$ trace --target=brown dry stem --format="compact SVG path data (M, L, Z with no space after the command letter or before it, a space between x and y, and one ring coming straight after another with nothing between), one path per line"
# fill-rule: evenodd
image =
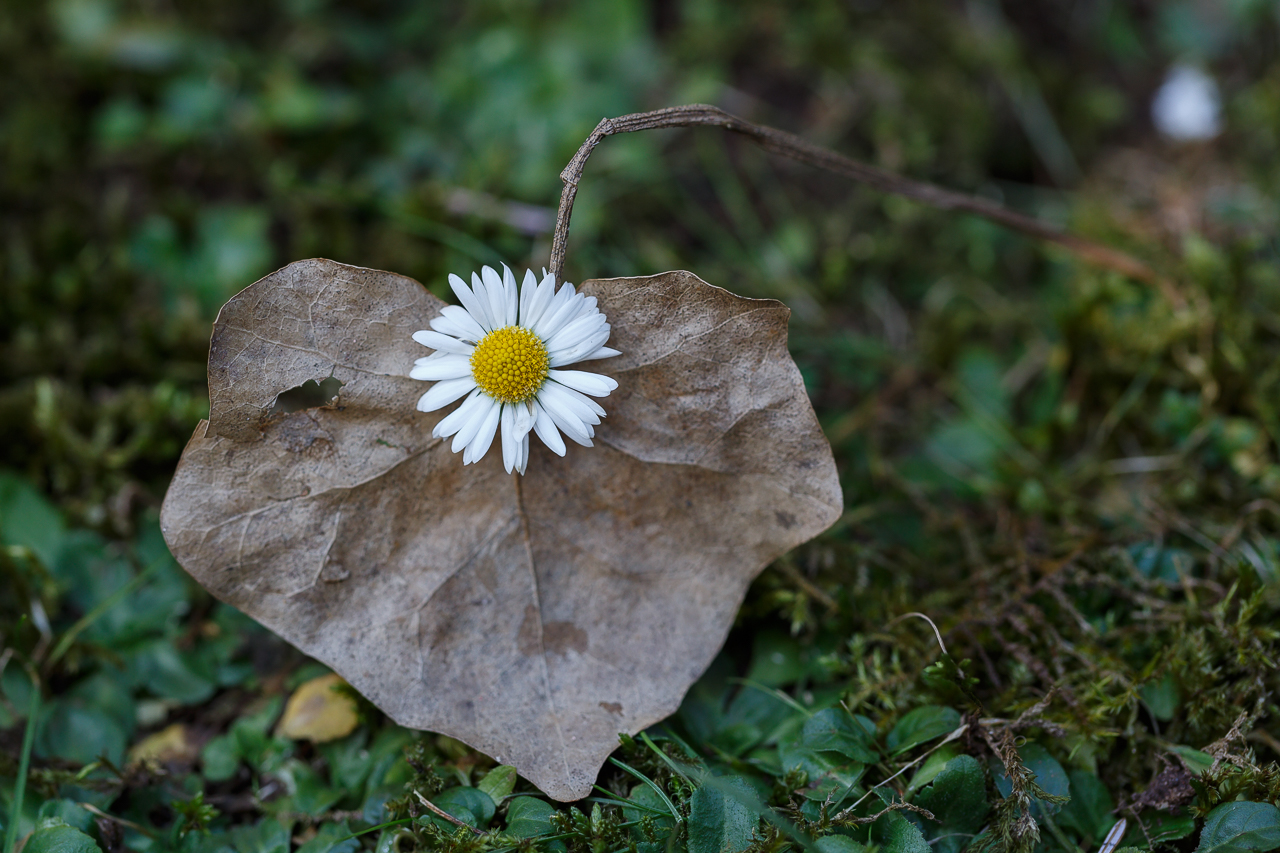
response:
M708 104L692 104L602 119L560 174L564 184L552 242L549 271L560 281L562 277L569 225L578 186L587 160L596 146L607 136L646 130L698 126L718 127L745 136L770 152L838 174L885 192L896 194L942 209L972 213L1026 235L1062 246L1088 264L1118 272L1157 287L1176 308L1185 307L1186 302L1173 283L1131 255L1060 230L1048 224L1010 210L990 200L949 190L930 183L916 180L856 161L787 132L752 123Z

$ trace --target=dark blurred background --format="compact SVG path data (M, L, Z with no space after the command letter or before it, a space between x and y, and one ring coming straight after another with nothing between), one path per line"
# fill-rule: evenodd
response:
M591 160L578 199L565 275L572 281L685 268L743 295L779 297L793 308L792 344L841 463L850 506L870 504L901 522L905 542L920 525L913 494L987 496L1030 513L1075 512L1081 495L1106 492L1105 464L1172 453L1193 437L1201 462L1251 494L1280 494L1276 452L1276 191L1280 168L1280 6L1270 0L965 0L609 0L435 2L4 0L0 20L0 467L15 470L82 524L123 536L139 508L157 505L187 435L207 409L203 375L210 324L223 300L291 260L315 256L407 274L442 294L446 275L505 260L516 267L545 266L561 168L600 118L676 104L706 101L891 170L985 196L1134 253L1177 280L1190 300L1182 308L980 220L928 209L775 159L716 130L665 131L606 140ZM1152 98L1180 72L1194 77L1190 96L1221 107L1191 133L1153 125ZM1193 501L1209 487L1200 472L1184 483L1174 471L1165 485ZM911 484L890 500L885 483Z

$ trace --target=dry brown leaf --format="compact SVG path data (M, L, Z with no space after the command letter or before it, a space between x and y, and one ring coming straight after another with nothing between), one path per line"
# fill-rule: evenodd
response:
M310 680L299 686L289 699L276 729L278 735L294 740L307 740L317 743L329 742L349 735L358 725L357 709L351 697L334 688L345 683L339 675L330 673Z
M563 801L585 797L621 732L634 733L672 713L721 646L750 581L774 558L831 525L843 508L834 462L786 346L788 310L778 302L741 298L685 272L583 283L613 325L612 345L624 354L591 366L619 381L592 449L571 446L563 459L534 442L526 476L506 475L497 452L467 467L431 429L446 412L419 414L413 405L427 386L406 377L423 349L410 339L445 305L410 278L323 260L294 263L244 290L224 306L215 325L209 364L211 416L197 428L183 455L163 507L163 534L180 563L215 595L248 613L338 673L401 724L455 736L518 770L549 795ZM334 405L270 416L277 394L331 374L344 384Z
M199 743L194 734L183 724L177 723L169 726L144 738L130 749L128 755L128 763L147 766L167 764L173 762L194 762L199 753Z

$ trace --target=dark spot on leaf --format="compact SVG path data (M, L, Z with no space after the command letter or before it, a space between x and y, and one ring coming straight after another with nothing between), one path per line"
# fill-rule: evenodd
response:
M550 622L544 624L543 633L544 645L547 652L563 655L570 649L580 653L585 652L588 646L588 637L585 631L570 622Z
M588 637L585 631L570 622L551 622L543 623L539 632L540 619L537 608L533 605L527 605L522 623L517 636L517 645L522 654L529 656L545 653L564 655L570 649L580 653L585 652L588 646Z

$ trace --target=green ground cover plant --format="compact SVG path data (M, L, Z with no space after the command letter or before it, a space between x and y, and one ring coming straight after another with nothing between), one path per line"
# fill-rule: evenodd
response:
M1124 847L1224 853L1280 847L1280 676L1280 260L1276 204L1280 157L1280 29L1272 5L903 3L592 3L358 4L230 2L180 10L164 3L67 0L12 5L1 14L0 243L0 814L7 851L289 851L647 853L1095 850L1121 818ZM779 297L792 308L791 346L839 464L847 511L831 530L776 562L754 584L723 653L671 720L619 745L590 801L554 806L508 769L450 739L399 728L354 696L355 728L331 742L290 735L279 723L290 695L326 671L196 586L167 555L156 511L184 441L206 409L205 361L212 314L229 295L289 260L315 256L412 275L443 297L445 274L487 263L544 264L563 164L602 115L707 100L887 168L993 198L1139 256L1173 283L1163 290L1093 269L992 225L844 185L706 130L663 131L602 144L581 187L566 274L570 280L687 268L742 295ZM1211 143L1174 146L1152 132L1146 107L1168 64L1187 57L1214 71L1223 93L1225 135Z

